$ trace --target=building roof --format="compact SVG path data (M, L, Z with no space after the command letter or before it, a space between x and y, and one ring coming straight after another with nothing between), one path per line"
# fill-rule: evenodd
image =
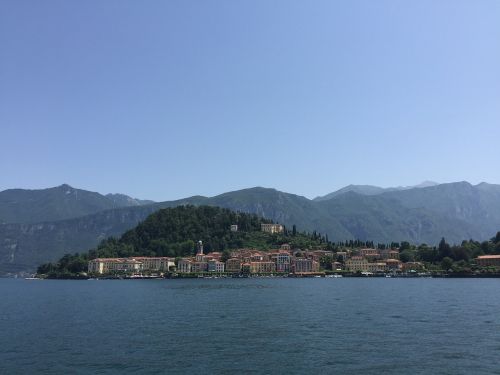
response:
M477 259L500 259L500 255L484 255L482 256L478 256Z

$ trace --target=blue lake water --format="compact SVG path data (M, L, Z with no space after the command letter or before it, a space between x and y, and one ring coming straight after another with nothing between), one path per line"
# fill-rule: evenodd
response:
M38 281L0 279L0 374L40 374L211 373L225 374L244 373L278 373L449 374L500 374L500 279L401 279L369 278L315 279L245 279Z

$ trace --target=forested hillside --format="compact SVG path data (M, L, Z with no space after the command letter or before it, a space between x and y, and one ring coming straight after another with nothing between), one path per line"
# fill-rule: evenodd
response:
M39 269L39 273L47 273L56 272L61 274L82 272L86 270L88 260L99 257L161 256L176 257L193 255L195 251L195 245L197 241L203 241L205 250L209 252L241 248L270 249L277 248L284 243L288 243L295 248L326 248L333 249L334 245L324 236L315 232L311 234L297 232L295 228L286 229L282 234L269 234L261 231L261 224L272 222L252 214L234 212L227 209L210 206L179 206L174 208L163 209L151 215L133 229L126 232L119 239L109 238L101 242L98 247L87 252L62 257L57 263L42 265ZM238 225L238 231L234 232L229 229L232 224Z

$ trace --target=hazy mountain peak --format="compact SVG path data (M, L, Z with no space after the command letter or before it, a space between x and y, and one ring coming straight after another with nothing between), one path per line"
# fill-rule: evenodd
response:
M345 193L349 192L353 192L362 195L376 195L388 192L421 188L431 187L440 185L439 183L432 181L427 180L419 184L411 186L404 186L392 187L384 188L372 185L355 185L351 184L344 187L327 195L314 198L315 201L321 201L328 200Z
M116 206L121 207L132 206L136 206L150 204L154 203L154 201L148 200L142 200L135 198L133 198L127 195L118 193L108 193L110 194L106 194L106 197L110 199Z
M422 188L435 186L439 185L439 183L432 181L426 180L419 184L412 186L408 187L411 188Z

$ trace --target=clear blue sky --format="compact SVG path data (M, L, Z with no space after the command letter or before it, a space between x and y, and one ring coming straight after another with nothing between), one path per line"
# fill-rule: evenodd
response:
M500 0L357 1L189 1L74 1L2 0L0 8L0 190L17 187L38 188L68 183L76 187L102 192L121 192L141 198L168 200L196 194L211 195L251 186L264 186L311 197L324 194L348 184L409 185L426 180L500 183Z

